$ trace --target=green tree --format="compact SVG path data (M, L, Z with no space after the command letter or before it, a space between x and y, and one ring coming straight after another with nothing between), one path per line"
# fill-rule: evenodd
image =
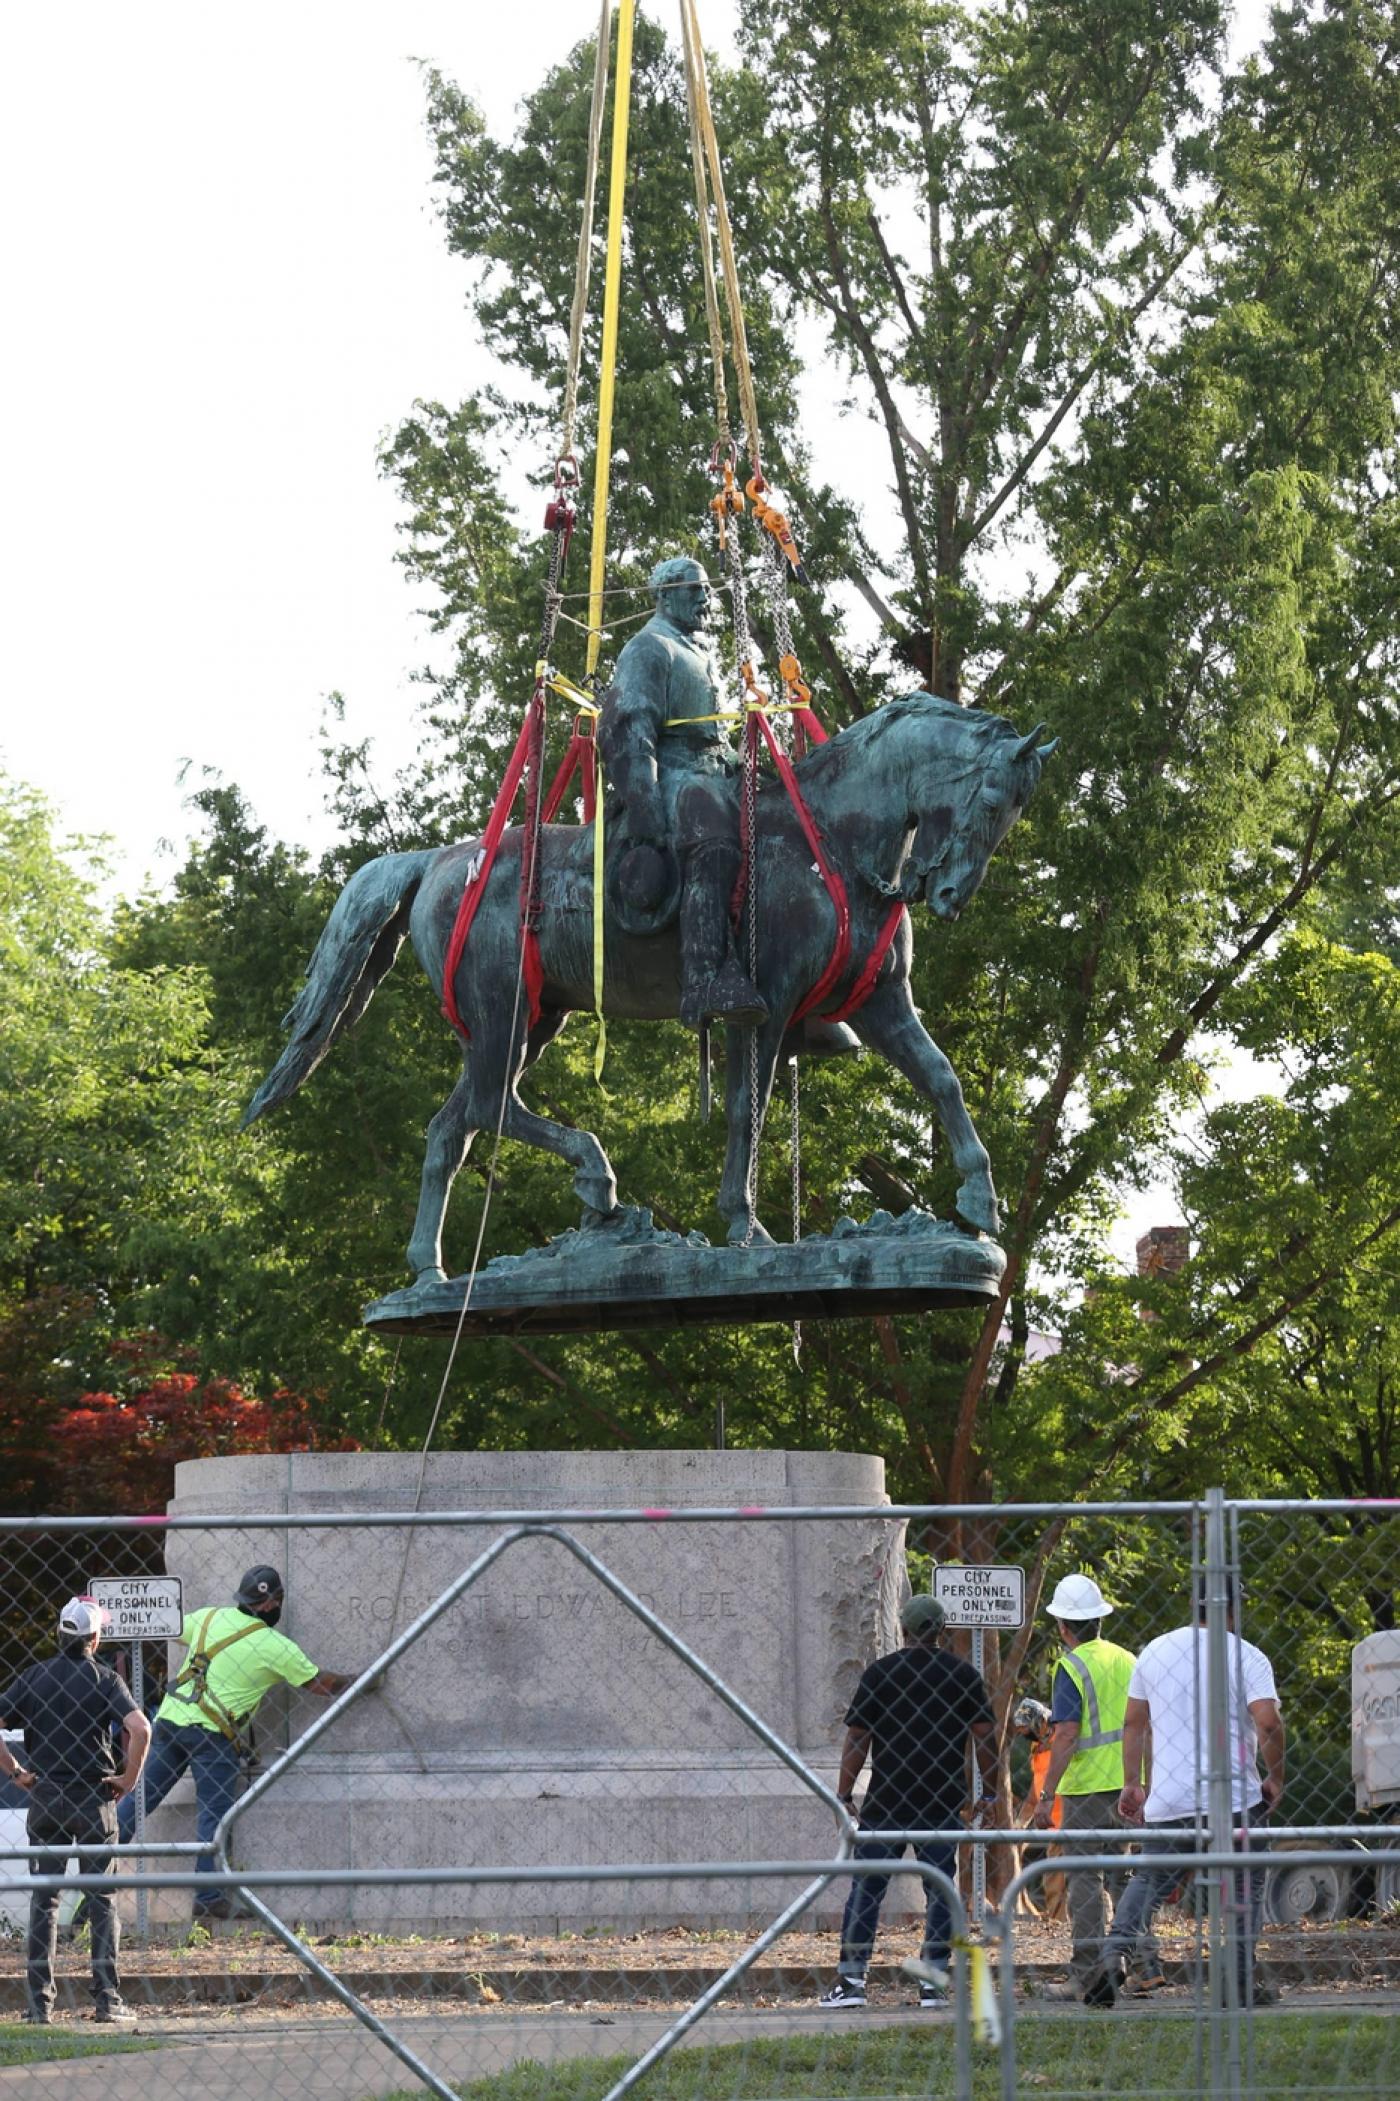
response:
M1228 1115L1207 1119L1191 1275L1177 1295L1209 1327L1232 1290L1255 1306L1218 1365L1164 1319L1144 1330L1137 1285L1104 1275L1103 1239L1124 1188L1146 1179L1200 1093L1203 1050L1256 1047L1280 949L1379 889L1394 863L1400 752L1393 716L1398 68L1386 12L1361 0L1276 9L1266 50L1231 73L1215 0L1132 0L1121 7L779 4L742 10L743 64L714 78L775 475L791 493L817 588L798 604L799 643L834 722L909 681L900 655L940 689L1058 731L1063 751L963 925L922 935L916 989L929 1024L961 1069L1009 1210L1005 1291L986 1316L810 1330L801 1374L777 1330L647 1341L550 1344L511 1367L507 1345L456 1415L456 1434L595 1437L602 1418L630 1437L695 1435L724 1383L735 1437L875 1443L903 1492L953 1498L1026 1487L1070 1493L1134 1481L1154 1439L1198 1479L1195 1420L1246 1420L1300 1279L1338 1261L1348 1231L1377 1256L1393 1230L1382 1162L1335 1217L1312 1197L1304 1160L1264 1206L1226 1213L1223 1189L1239 1137ZM550 69L510 142L493 140L462 91L434 75L427 84L442 214L503 380L458 409L422 405L385 454L409 501L405 558L463 648L431 711L442 737L423 792L455 822L477 822L526 688L539 601L542 543L502 513L496 457L549 463L571 283L591 50ZM657 550L694 545L708 487L705 356L678 65L659 32L642 26L620 368L616 581L633 582ZM809 1225L866 1187L946 1208L951 1178L897 1083L857 1060L805 1083ZM684 1038L618 1038L602 1124L629 1194L705 1224L715 1142L693 1127ZM840 365L870 424L870 471L861 491L832 489L801 413L796 342ZM561 1221L556 1176L510 1153L499 1225ZM573 1118L600 1119L583 1057L564 1048L532 1083ZM1031 1371L1023 1347L1032 1319L1065 1331L1060 1359ZM1322 982L1300 970L1290 989L1301 1043ZM766 1152L766 1202L781 1207L787 1165L776 1137ZM1388 1050L1372 1112L1393 1111L1396 1068ZM1368 1054L1343 1027L1338 1062Z

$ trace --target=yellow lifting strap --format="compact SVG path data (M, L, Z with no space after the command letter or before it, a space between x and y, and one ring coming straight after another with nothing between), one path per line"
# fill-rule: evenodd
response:
M587 619L586 678L592 683L600 657L620 293L622 244L631 87L635 0L621 0L618 16L617 70L615 79L604 291L604 304ZM612 0L602 0L597 37L583 208L567 364L562 449L565 459L572 456L583 320L587 302L594 203L611 34ZM593 850L593 991L598 1030L594 1060L595 1079L600 1083L606 1052L606 1025L604 1015L604 802L601 758L594 746L595 804ZM550 671L546 683L596 722L599 711L595 696ZM539 665L536 677L546 677L547 666Z

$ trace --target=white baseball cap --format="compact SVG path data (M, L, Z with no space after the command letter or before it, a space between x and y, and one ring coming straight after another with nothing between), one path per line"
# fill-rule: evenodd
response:
M62 1608L59 1618L59 1633L85 1639L95 1635L101 1636L105 1630L106 1616L103 1608L91 1597L76 1597L70 1599Z

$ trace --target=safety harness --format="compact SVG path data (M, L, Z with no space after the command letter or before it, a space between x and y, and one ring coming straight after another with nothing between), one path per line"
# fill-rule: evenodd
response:
M244 1639L260 1630L257 1622L239 1628L208 1646L207 1641L209 1629L220 1608L216 1606L205 1613L175 1684L168 1688L168 1695L196 1708L210 1720L245 1759L252 1755L252 1745L240 1732L237 1719L210 1688L208 1682L209 1670L213 1660ZM192 1690L181 1690L188 1685Z

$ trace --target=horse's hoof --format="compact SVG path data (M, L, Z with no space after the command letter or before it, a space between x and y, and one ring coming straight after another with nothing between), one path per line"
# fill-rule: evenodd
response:
M773 1238L759 1221L755 1219L751 1234L746 1216L736 1221L730 1226L727 1237L727 1244L734 1247L774 1245Z
M981 1187L965 1183L959 1188L955 1201L955 1215L957 1223L970 1231L982 1233L995 1238L1000 1228L999 1208L995 1193L985 1186Z
M429 1265L417 1271L413 1288L447 1282L445 1269L437 1265Z
M581 1212L580 1229L585 1231L616 1224L623 1216L623 1208L614 1203L610 1210L603 1210L586 1204Z

